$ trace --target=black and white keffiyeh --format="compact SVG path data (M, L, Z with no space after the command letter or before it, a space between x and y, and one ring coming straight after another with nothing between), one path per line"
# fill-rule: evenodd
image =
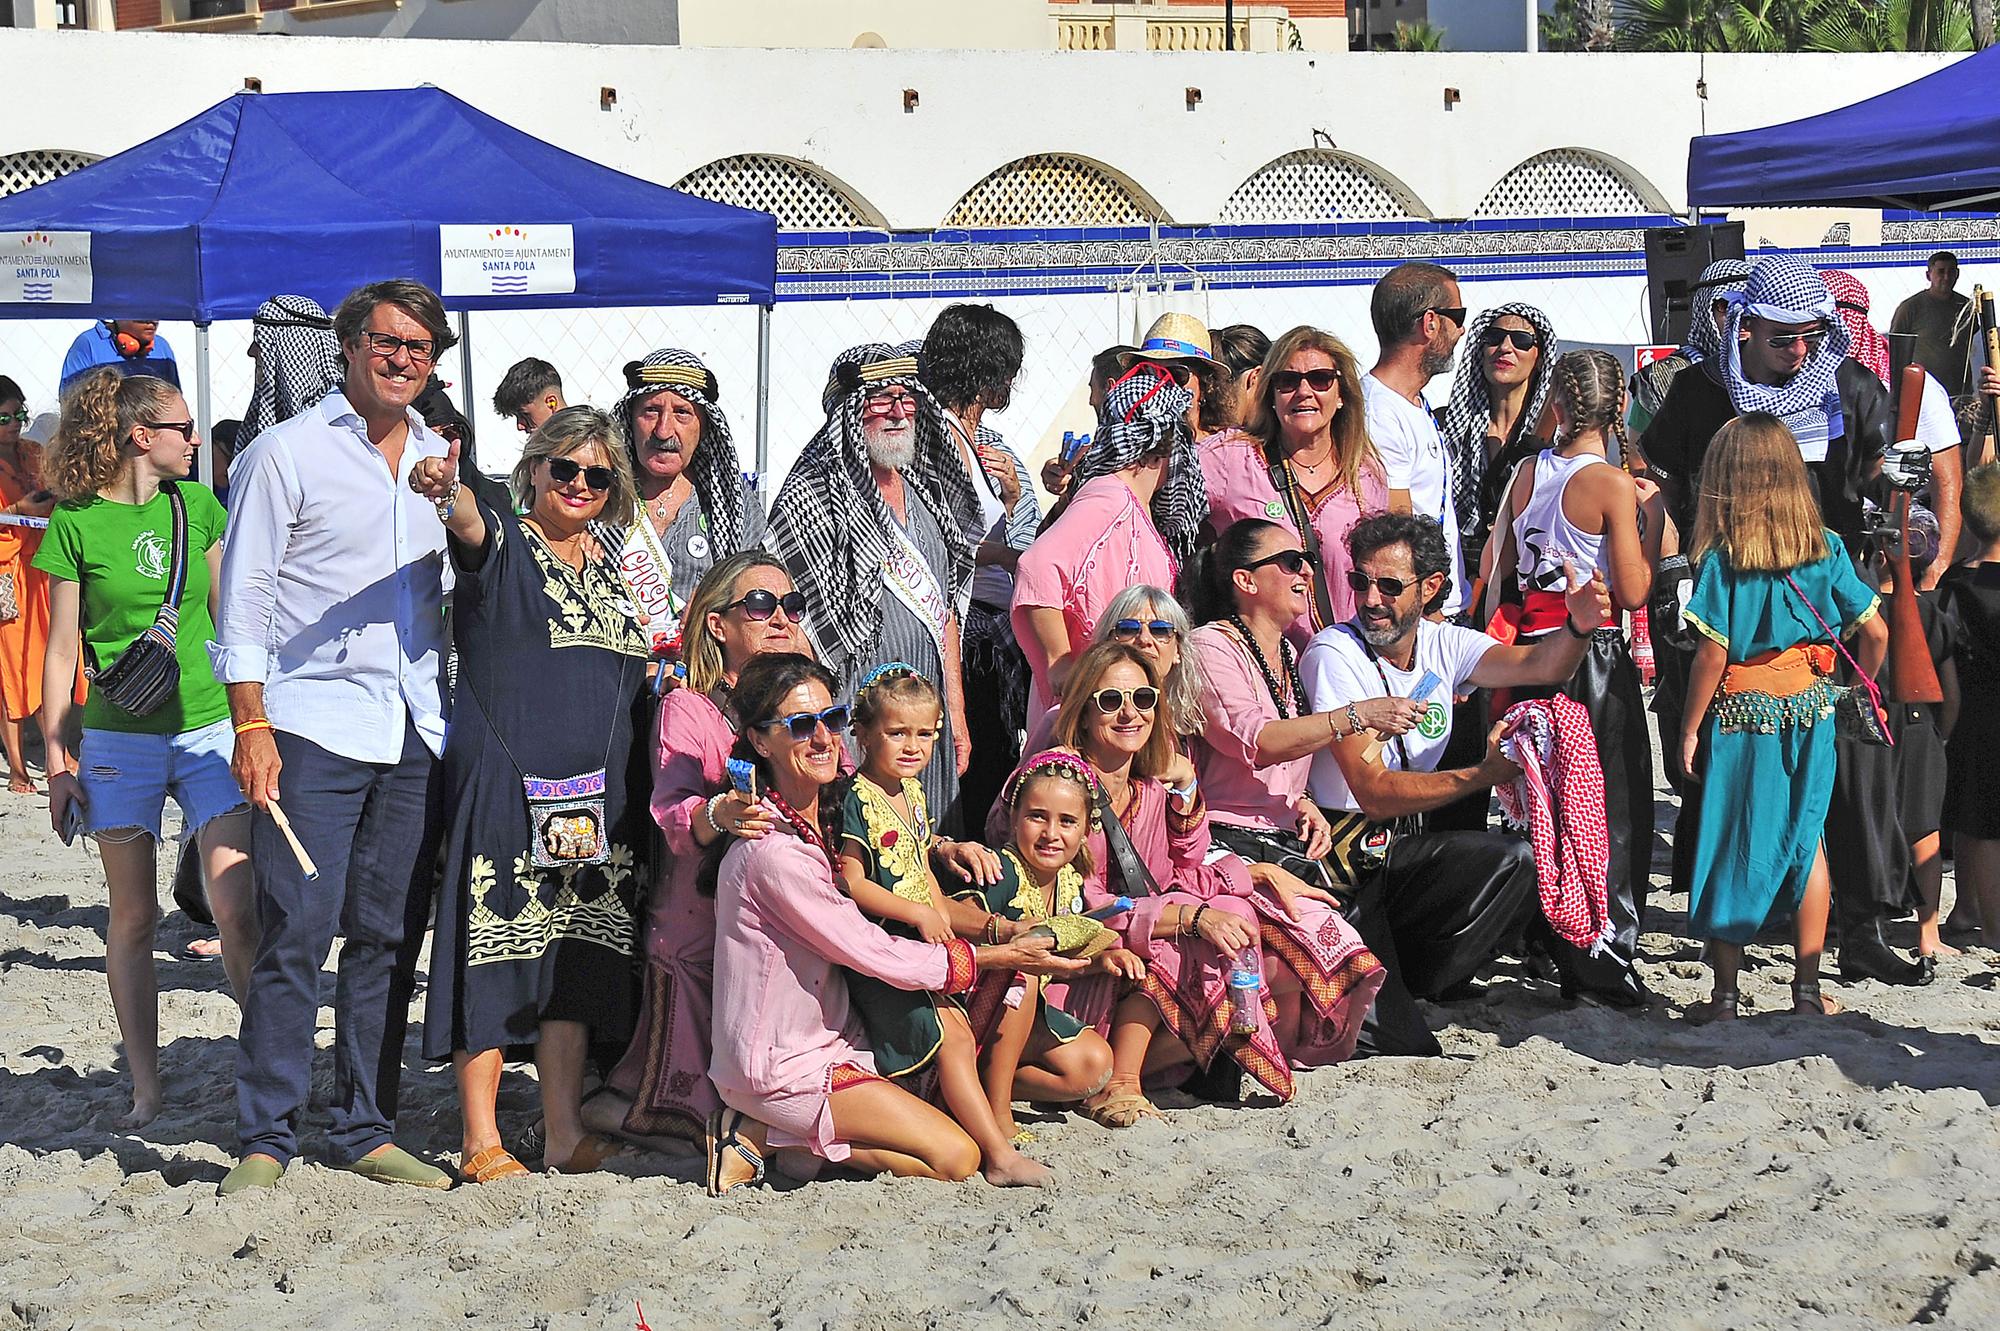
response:
M1518 426L1531 432L1543 409L1552 384L1556 340L1551 321L1540 308L1518 301L1483 310L1472 318L1461 341L1459 361L1441 429L1451 472L1453 501L1460 531L1468 534L1482 529L1480 502L1483 484L1490 461L1484 443L1490 418L1491 392L1483 371L1482 339L1499 318L1510 315L1527 321L1537 333L1539 352Z
M693 353L675 348L661 348L626 366L627 391L612 413L624 431L635 471L640 468L639 443L632 420L637 404L664 390L686 399L700 414L703 423L699 442L684 470L706 523L712 547L723 555L735 553L747 524L742 510L747 491L727 416L718 406L719 384L713 372Z
M1841 412L1837 384L1838 365L1849 356L1851 336L1837 316L1834 300L1815 269L1785 255L1765 258L1753 268L1742 290L1729 295L1730 306L1722 336L1721 379L1738 413L1765 412L1782 418L1808 457L1823 456ZM1798 372L1781 384L1767 385L1749 381L1742 369L1740 336L1745 318L1752 316L1781 324L1821 323L1826 335Z
M258 351L258 365L252 402L238 432L238 451L248 446L259 433L316 405L342 383L346 368L329 317L321 305L302 295L275 295L261 304L252 319L253 335Z
M963 533L978 527L982 511L959 451L947 436L941 406L918 378L917 342L894 346L876 343L854 347L835 358L822 399L828 415L779 490L769 520L769 548L786 564L808 605L806 627L822 660L845 677L869 658L882 626L883 567L893 517L873 478L863 431L863 405L869 393L900 385L918 400L915 457L901 475L931 509L949 553L949 570L936 570L950 605L962 616L968 603L974 554Z
M1140 360L1107 390L1096 433L1077 469L1075 484L1117 473L1159 453L1169 453L1168 469L1150 505L1154 525L1177 562L1184 563L1192 555L1199 530L1209 511L1208 493L1187 414L1194 396L1157 365Z
M1741 291L1751 272L1748 262L1741 259L1718 259L1704 268L1691 291L1692 303L1688 332L1680 353L1692 365L1717 358L1722 352L1721 334L1712 315L1713 303Z

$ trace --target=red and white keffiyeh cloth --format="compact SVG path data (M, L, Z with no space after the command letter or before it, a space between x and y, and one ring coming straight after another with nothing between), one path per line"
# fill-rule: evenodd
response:
M1604 946L1612 931L1608 907L1608 850L1603 777L1589 715L1583 704L1560 694L1549 699L1519 702L1504 714L1503 753L1521 768L1521 776L1495 789L1504 820L1512 827L1527 829L1531 835L1543 913L1556 934L1571 945L1594 952Z

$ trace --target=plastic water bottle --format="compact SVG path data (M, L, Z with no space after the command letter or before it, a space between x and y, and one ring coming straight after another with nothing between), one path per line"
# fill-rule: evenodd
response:
M1262 992L1261 960L1258 946L1253 943L1240 951L1227 978L1227 992L1230 1009L1230 1031L1235 1034L1251 1034L1258 1029Z

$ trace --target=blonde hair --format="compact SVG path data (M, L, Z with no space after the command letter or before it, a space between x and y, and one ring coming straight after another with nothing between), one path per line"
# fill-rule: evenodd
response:
M592 406L570 406L554 413L529 437L509 479L519 501L528 504L533 493L532 476L536 464L544 459L571 456L595 443L601 446L614 479L598 519L620 529L629 526L639 511L639 498L631 460L610 417Z
M63 398L57 431L44 456L42 482L63 500L78 500L94 494L116 482L132 461L126 449L133 432L143 421L159 417L181 393L164 379L152 376L126 376L113 367L88 372Z
M1691 551L1695 563L1720 550L1735 571L1781 573L1825 558L1830 549L1820 511L1814 499L1796 439L1779 418L1765 413L1749 413L1729 421L1717 432L1704 457Z
M1964 478L1962 505L1965 523L1979 540L1989 544L2000 539L2000 463L1988 463L1974 469Z
M1100 690L1101 682L1112 666L1126 662L1139 667L1147 682L1157 689L1160 684L1151 660L1133 646L1108 641L1088 648L1079 658L1064 687L1064 694L1050 740L1052 744L1081 752L1087 709L1094 709L1093 695ZM1143 748L1134 757L1130 770L1133 777L1152 777L1167 769L1177 751L1171 701L1164 690L1160 690L1160 702L1155 712L1151 732Z
M754 549L736 553L714 565L703 575L690 599L683 616L682 656L687 668L686 686L705 695L710 694L722 681L725 668L720 642L708 630L706 622L709 615L723 612L722 608L734 599L737 580L753 569L767 567L789 575L780 561L763 551Z
M1286 368L1291 359L1301 351L1316 350L1332 359L1339 383L1341 404L1332 417L1331 434L1341 488L1355 492L1363 468L1386 475L1367 432L1365 402L1358 363L1352 352L1338 337L1317 328L1301 325L1281 335L1270 347L1259 376L1257 392L1244 429L1262 443L1267 457L1277 457L1280 429L1274 403L1273 374Z

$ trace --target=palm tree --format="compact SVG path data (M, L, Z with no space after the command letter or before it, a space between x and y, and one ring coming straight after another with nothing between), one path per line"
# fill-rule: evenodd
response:
M1973 49L1971 12L1967 4L1950 0L1876 0L1872 3L1823 4L1807 25L1806 50L1842 52L1916 51L1963 51Z
M1616 11L1619 45L1627 50L1749 52L1932 50L1971 50L1973 0L1617 0Z
M1435 52L1443 50L1443 30L1426 20L1417 23L1397 22L1392 49L1401 52Z

